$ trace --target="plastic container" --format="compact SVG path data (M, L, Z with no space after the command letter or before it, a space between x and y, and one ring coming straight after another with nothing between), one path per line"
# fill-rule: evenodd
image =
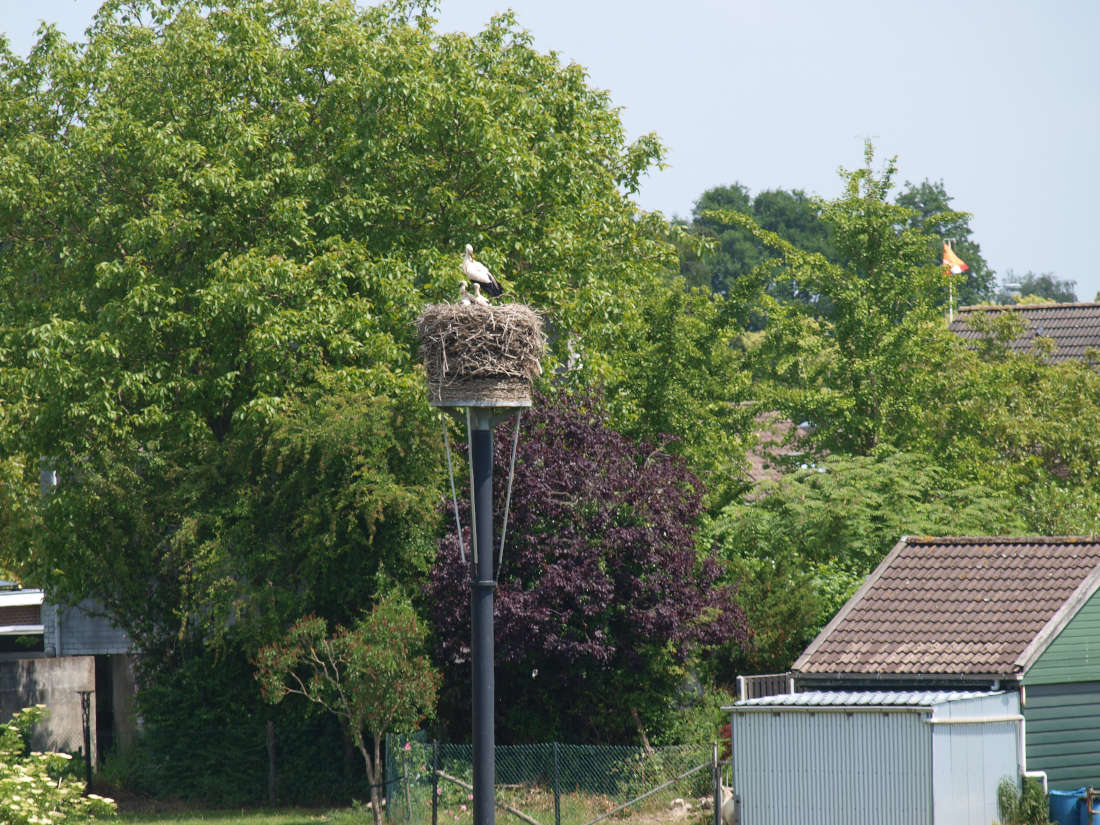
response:
M1083 793L1080 812L1080 821L1081 825L1100 825L1100 792L1090 788ZM1089 795L1090 790L1092 795L1092 806L1093 813L1089 813L1090 802Z
M1086 800L1086 787L1073 790L1060 790L1050 789L1049 796L1050 820L1058 825L1089 825Z

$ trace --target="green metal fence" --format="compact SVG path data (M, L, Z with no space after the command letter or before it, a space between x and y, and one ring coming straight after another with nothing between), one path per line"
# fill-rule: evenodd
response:
M587 825L609 815L619 819L640 816L687 823L712 823L713 778L711 745L665 747L648 750L635 747L548 744L496 746L496 790L499 820L541 825ZM447 825L472 825L472 745L431 744L421 737L407 738L391 737L387 741L386 787L387 813L390 822Z

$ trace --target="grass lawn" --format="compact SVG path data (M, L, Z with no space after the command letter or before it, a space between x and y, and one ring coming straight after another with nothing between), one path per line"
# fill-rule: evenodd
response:
M370 825L372 820L368 809L345 809L325 810L282 809L259 811L248 810L204 811L193 811L169 813L122 813L118 819L119 825Z

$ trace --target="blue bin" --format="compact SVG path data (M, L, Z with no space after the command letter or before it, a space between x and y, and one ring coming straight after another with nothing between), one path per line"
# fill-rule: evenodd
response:
M1089 798L1087 790L1083 793L1080 812L1080 821L1081 825L1100 825L1100 797L1094 789L1093 791L1092 814L1089 813Z
M1084 787L1074 790L1049 790L1050 819L1058 825L1088 825L1087 805L1085 799L1086 789Z

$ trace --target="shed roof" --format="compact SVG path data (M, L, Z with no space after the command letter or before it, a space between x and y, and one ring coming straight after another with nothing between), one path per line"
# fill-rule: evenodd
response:
M1026 670L1100 584L1100 539L1067 537L904 537L805 651L792 668L795 675L875 675L1012 677Z
M899 707L929 707L953 701L998 695L1002 692L978 691L807 691L809 692L776 695L739 701L732 706L731 711L755 707Z
M1022 353L1034 351L1036 337L1053 339L1054 349L1050 357L1050 361L1084 360L1089 349L1100 349L1100 302L1083 303L999 305L968 306L960 308L950 326L951 331L967 340L980 340L985 334L972 328L969 323L978 316L1010 312L1018 314L1027 325L1025 332L1009 344L1009 350Z

